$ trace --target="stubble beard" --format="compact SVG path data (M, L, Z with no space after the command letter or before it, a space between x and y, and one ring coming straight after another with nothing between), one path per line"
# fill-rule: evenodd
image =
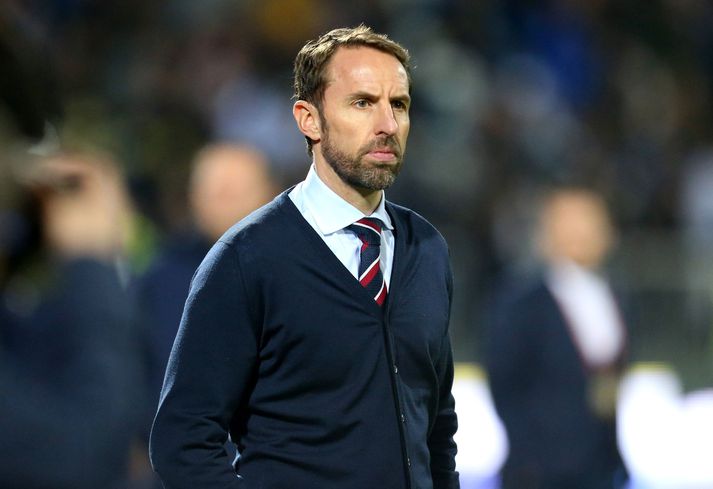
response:
M397 141L393 136L386 136L379 138L360 148L353 156L342 151L332 144L327 126L323 122L324 132L322 139L322 156L342 181L354 188L374 191L383 190L391 186L395 181L400 171L403 160L403 154ZM367 154L375 149L387 147L395 154L396 162L390 163L367 162L364 159Z

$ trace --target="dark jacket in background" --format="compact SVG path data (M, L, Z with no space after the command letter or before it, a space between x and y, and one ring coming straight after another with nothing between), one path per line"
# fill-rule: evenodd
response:
M143 393L138 340L131 318L131 308L112 267L89 260L76 260L60 266L54 273L56 281L46 294L34 298L32 294L18 295L19 290L7 291L1 296L0 327L3 339L0 358L0 487L7 489L88 489L123 487L126 481L129 446L136 431Z
M146 428L147 436L156 410L165 372L165 369L180 322L183 309L187 298L192 277L212 245L195 233L173 236L161 249L146 272L139 278L133 288L141 324L146 336L148 386L151 405L150 420Z
M509 455L502 472L504 489L611 489L621 464L617 448L614 420L599 418L592 409L590 399L592 384L596 375L585 366L574 343L562 312L543 279L531 281L514 281L504 287L495 303L489 326L486 359L490 385L497 411L507 430L509 443Z

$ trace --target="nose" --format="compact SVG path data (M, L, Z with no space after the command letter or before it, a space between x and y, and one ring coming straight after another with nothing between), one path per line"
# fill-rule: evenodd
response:
M395 116L393 107L389 104L385 104L378 113L375 128L376 135L382 134L389 135L395 135L398 129L398 123Z

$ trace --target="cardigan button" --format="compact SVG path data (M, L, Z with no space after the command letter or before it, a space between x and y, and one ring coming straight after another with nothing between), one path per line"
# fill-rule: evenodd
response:
M401 419L402 423L405 423L406 421L405 415L402 412L401 415Z
M407 466L410 467L411 465L410 457L407 457Z
M398 374L398 369L397 365L394 364L394 373L397 374Z

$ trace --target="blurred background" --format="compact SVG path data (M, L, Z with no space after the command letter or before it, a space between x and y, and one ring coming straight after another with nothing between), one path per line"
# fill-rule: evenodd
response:
M376 0L345 2L321 0L5 0L0 5L0 206L0 268L6 321L0 322L0 382L7 393L20 371L31 370L35 407L56 395L42 371L58 369L79 346L38 357L32 370L22 363L46 323L41 313L48 271L88 257L118 271L118 284L133 318L126 320L121 352L114 351L115 395L132 405L114 415L136 419L136 440L127 440L114 463L117 473L100 487L150 487L144 441L190 276L226 219L229 223L303 178L310 162L291 115L291 61L304 42L334 27L366 23L405 45L414 57L412 127L404 170L387 198L412 208L430 220L448 239L455 273L452 336L463 396L460 466L470 487L495 487L508 444L492 406L483 370L489 311L503 277L525 275L539 266L534 236L539 202L552 185L583 185L596 190L606 201L617 234L605 269L627 312L627 361L645 387L655 384L675 409L652 419L652 427L679 417L690 396L705 399L713 385L713 33L713 4L705 0ZM682 481L680 463L665 475L650 473L663 462L640 461L644 449L625 436L625 462L644 487L713 487L713 478ZM236 200L242 203L227 216L204 217ZM690 451L699 454L711 449L710 439ZM52 483L17 487L81 487ZM94 282L84 278L75 286L95 289ZM31 476L14 474L7 480L29 481ZM0 409L18 408L6 399ZM695 443L676 439L681 449Z

